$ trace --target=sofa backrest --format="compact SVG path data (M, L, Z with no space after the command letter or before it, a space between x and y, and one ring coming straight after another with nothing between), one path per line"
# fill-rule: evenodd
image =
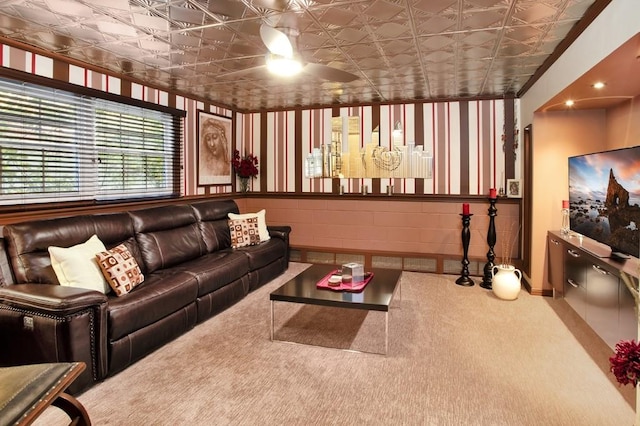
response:
M8 225L3 228L3 233L10 262L16 283L40 283L55 284L59 283L51 266L50 256L48 250L49 246L68 247L83 243L95 234L109 248L126 241L134 256L138 253L135 245L133 227L129 216L125 213L86 215L80 216L32 221Z
M8 273L4 260L0 260L0 285L25 282L59 284L52 267L48 250L49 246L68 247L83 243L96 234L108 249L124 243L136 260L144 274L175 265L207 253L231 247L231 240L228 225L228 213L240 213L237 204L232 200L213 199L186 205L170 205L128 212L88 215L30 221L7 225L2 228L4 248L12 274Z
M212 200L210 201L196 202L191 205L196 215L199 222L199 226L208 252L212 252L231 247L231 239L228 222L228 213L240 213L237 204L232 200Z
M128 212L132 220L136 239L140 249L146 272L150 273L162 269L196 258L206 253L206 247L201 235L193 209L188 205L167 205L146 209Z

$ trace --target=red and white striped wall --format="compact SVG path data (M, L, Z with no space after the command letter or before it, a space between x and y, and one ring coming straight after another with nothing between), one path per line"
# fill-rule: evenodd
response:
M309 179L304 177L304 158L315 148L331 141L331 117L360 116L360 148L372 142L374 128L378 128L380 145L392 149L394 141L392 131L396 122L400 123L403 130L400 142L404 145L411 140L433 154L433 175L432 179L400 178L379 178L379 188L382 193L387 185L393 185L395 193L471 195L486 194L491 187L502 187L505 177L505 154L501 144L504 130L505 102L514 102L517 110L517 100L490 100L341 107L243 114L132 82L8 45L0 45L0 65L25 72L148 102L177 108L186 111L184 131L184 182L183 195L197 195L232 192L231 185L198 186L197 171L197 111L202 110L234 119L234 147L243 153L252 153L260 159L260 177L251 181L251 190L278 193L329 193L333 191L333 180L326 178ZM364 184L372 191L374 183L372 178L343 178L340 183L347 192L360 192ZM516 163L516 175L521 170Z
M323 178L305 179L303 166L296 169L296 158L300 165L313 149L331 141L331 117L360 116L360 149L373 141L373 130L378 128L380 145L392 149L395 142L405 145L411 140L433 155L433 175L431 179L401 178L379 178L381 190L392 184L396 193L454 195L479 195L488 193L490 188L499 188L504 181L505 159L502 143L505 101L501 100L443 102L315 109L275 112L263 114L236 114L238 122L252 121L253 126L244 125L238 128L236 146L252 146L255 153L259 147L266 151L260 166L266 170L266 192L332 193L332 179ZM363 185L367 185L370 192L373 183L371 178L343 178L340 183L347 192L360 192ZM399 136L393 136L393 128L398 121L404 132ZM301 188L296 188L296 172L302 175ZM263 121L255 120L259 116L266 117ZM263 135L267 140L261 140L259 135ZM255 128L259 125L264 131Z

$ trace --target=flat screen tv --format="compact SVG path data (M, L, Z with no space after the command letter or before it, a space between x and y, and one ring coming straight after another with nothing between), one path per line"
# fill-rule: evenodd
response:
M625 258L629 256L640 257L640 146L576 156L569 158L569 191L570 213L570 230L611 247L611 253L600 257Z

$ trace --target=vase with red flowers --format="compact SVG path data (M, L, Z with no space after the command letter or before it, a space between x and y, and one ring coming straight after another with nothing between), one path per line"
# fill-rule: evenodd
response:
M609 358L610 364L610 370L615 376L617 381L622 385L630 384L636 387L640 379L640 342L636 342L635 340L621 340L616 345L614 355Z
M246 154L241 157L239 150L235 150L231 164L236 175L240 181L240 191L244 193L248 191L250 178L255 178L258 174L258 158L252 154Z
M640 425L640 398L640 394L638 390L638 383L640 380L640 343L633 340L622 340L616 343L614 355L609 358L610 366L610 370L613 374L620 385L625 385L630 384L636 388L636 406L635 425Z

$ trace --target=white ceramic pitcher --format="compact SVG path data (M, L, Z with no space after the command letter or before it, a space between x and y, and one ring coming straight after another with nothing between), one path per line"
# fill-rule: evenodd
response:
M514 300L518 297L521 287L521 271L511 265L501 264L499 265L495 265L492 269L492 290L497 297L504 300Z

